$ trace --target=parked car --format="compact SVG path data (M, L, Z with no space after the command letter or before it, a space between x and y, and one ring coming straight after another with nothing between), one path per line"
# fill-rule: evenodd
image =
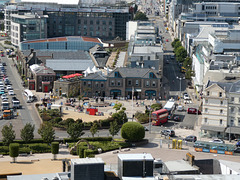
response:
M14 95L14 91L13 90L9 90L8 93L10 96Z
M183 111L184 109L184 107L182 105L178 105L177 107L177 111Z
M13 90L13 89L11 85L7 85L7 90Z
M234 153L240 153L240 147L236 147L238 148L234 149Z
M7 95L6 94L2 94L1 97L2 101L4 99L7 99Z
M196 109L197 108L188 108L187 113L190 114L201 114L201 111Z
M174 121L181 121L181 120L180 116L174 116L173 120L174 118Z
M240 142L239 140L236 144L237 147L240 147Z
M190 100L190 98L188 94L184 94L184 100Z
M183 141L193 142L197 141L197 137L192 135L188 136L182 140L185 140Z
M214 140L210 140L209 142L216 143L225 143L223 140L219 139L212 139Z
M165 129L161 131L161 134L167 136L171 136L171 137L175 136L175 131L173 130L167 129Z

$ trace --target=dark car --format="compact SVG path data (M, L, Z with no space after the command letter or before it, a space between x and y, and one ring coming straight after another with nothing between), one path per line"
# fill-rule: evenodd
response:
M201 114L201 111L200 111L195 108L188 108L187 113L190 114Z
M171 137L175 136L175 134L174 130L166 129L164 130L163 131L162 129L161 134L167 136L171 136Z
M192 135L188 136L182 140L185 140L183 141L193 142L197 141L197 137Z
M237 147L240 147L240 142L239 140L236 144Z
M181 120L180 116L174 116L173 120L174 118L174 121L181 121Z
M240 147L237 147L234 151L234 153L240 153Z
M6 63L4 62L1 64L4 66L6 66Z

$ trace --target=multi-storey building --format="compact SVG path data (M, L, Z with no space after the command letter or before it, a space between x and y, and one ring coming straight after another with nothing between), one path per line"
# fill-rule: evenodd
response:
M209 81L203 93L203 100L202 125L201 130L203 130L212 137L216 136L220 138L233 136L238 137L240 136L240 120L239 116L240 112L240 81L233 78L233 81L228 80L224 80L220 82Z
M76 36L83 36L98 37L104 39L114 39L115 37L119 37L124 40L126 36L126 22L130 21L131 15L129 9L126 5L122 6L111 5L107 7L96 6L91 8L87 7L83 7L77 2L70 4L60 2L50 3L46 1L40 2L19 2L18 4L6 6L5 11L5 31L11 36L11 26L13 14L18 14L18 15L26 13L38 14L38 16L43 15L47 18L46 22L47 32L47 37ZM39 21L38 17L34 21Z

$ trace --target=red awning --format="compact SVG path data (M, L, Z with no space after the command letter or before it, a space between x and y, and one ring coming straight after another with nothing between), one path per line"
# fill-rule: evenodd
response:
M74 73L76 74L72 74L64 76L61 78L70 79L68 78L73 78L77 76L82 76L82 74L78 73Z

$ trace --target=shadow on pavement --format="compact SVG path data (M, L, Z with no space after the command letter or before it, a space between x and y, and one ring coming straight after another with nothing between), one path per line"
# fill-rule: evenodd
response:
M158 144L150 142L149 143L138 147L145 148L154 148L158 147ZM136 146L136 148L137 148L137 147Z
M18 161L20 162L16 162L16 164L33 164L33 162L25 161Z

